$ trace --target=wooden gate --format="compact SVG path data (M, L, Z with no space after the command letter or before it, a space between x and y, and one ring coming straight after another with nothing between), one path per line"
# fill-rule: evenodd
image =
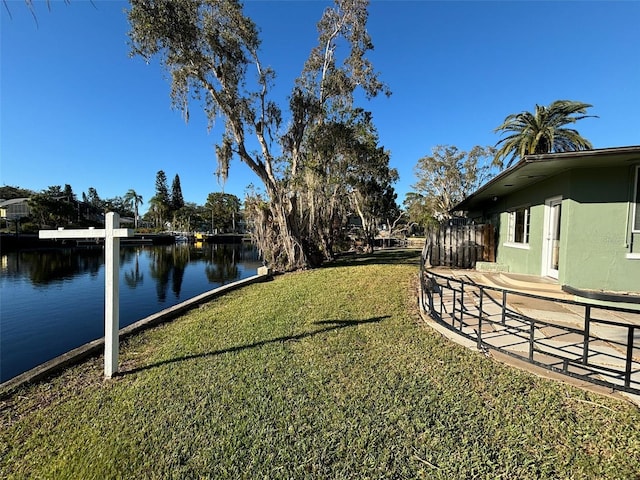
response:
M427 244L429 259L432 266L443 266L461 268L474 268L477 261L495 262L495 227L490 224L482 224L478 225L443 225L428 232L426 240Z

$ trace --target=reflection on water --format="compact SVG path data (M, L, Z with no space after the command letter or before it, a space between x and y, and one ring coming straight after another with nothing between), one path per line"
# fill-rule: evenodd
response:
M148 257L142 261L148 266L149 275L155 282L159 301L166 300L169 283L174 296L179 297L185 270L189 264L203 264L206 277L210 283L224 284L237 279L240 272L239 265L253 264L256 268L261 265L255 248L249 244L177 244L179 245L159 246L121 247L120 252L121 273L125 285L133 289L144 283L144 272L141 266L141 255ZM2 256L0 273L4 279L25 277L35 286L57 283L87 274L97 277L104 264L104 253L102 247L55 249L41 251L31 251L13 252Z
M79 249L60 249L41 251L33 251L13 252L2 256L2 276L15 277L27 277L33 285L45 285L55 282L70 279L79 274L88 273L92 275L97 275L104 262L103 248Z
M13 252L0 257L0 381L4 381L39 364L104 334L104 253L101 247ZM262 264L254 246L246 244L212 244L120 247L120 326L124 327L140 319L224 284L254 275Z

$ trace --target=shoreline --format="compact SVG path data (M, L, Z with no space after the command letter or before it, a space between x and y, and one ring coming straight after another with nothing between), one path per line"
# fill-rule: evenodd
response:
M263 270L259 268L257 275L233 282L203 293L137 321L125 327L119 329L119 337L120 341L138 332L172 320L189 310L226 293L254 283L269 280L270 274L266 268ZM101 337L71 350L50 360L28 370L0 384L0 398L7 396L14 390L26 384L34 382L50 376L69 366L76 364L85 359L95 355L100 355L104 353L101 349L104 345L104 337Z

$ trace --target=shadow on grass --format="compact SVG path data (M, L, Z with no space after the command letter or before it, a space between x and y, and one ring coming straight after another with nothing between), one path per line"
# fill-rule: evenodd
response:
M415 248L390 248L377 250L370 254L360 253L349 253L341 254L332 262L325 264L323 267L327 268L348 266L381 265L387 264L392 265L414 265L418 267L422 250Z
M330 325L310 332L305 332L295 335L283 336L271 339L256 342L249 344L236 346L209 352L183 356L178 358L167 360L144 366L139 367L124 371L118 373L118 376L125 376L148 370L170 364L197 359L204 358L256 348L271 344L302 340L309 337L328 332L356 326L365 324L378 323L391 316L387 315L363 320L325 320L313 322L314 325Z

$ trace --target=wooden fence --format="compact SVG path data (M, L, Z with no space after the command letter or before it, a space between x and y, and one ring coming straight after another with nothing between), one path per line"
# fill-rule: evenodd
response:
M495 226L488 224L479 225L443 225L428 232L426 236L426 243L429 250L428 255L431 266L443 266L461 268L474 268L477 261L495 262Z

